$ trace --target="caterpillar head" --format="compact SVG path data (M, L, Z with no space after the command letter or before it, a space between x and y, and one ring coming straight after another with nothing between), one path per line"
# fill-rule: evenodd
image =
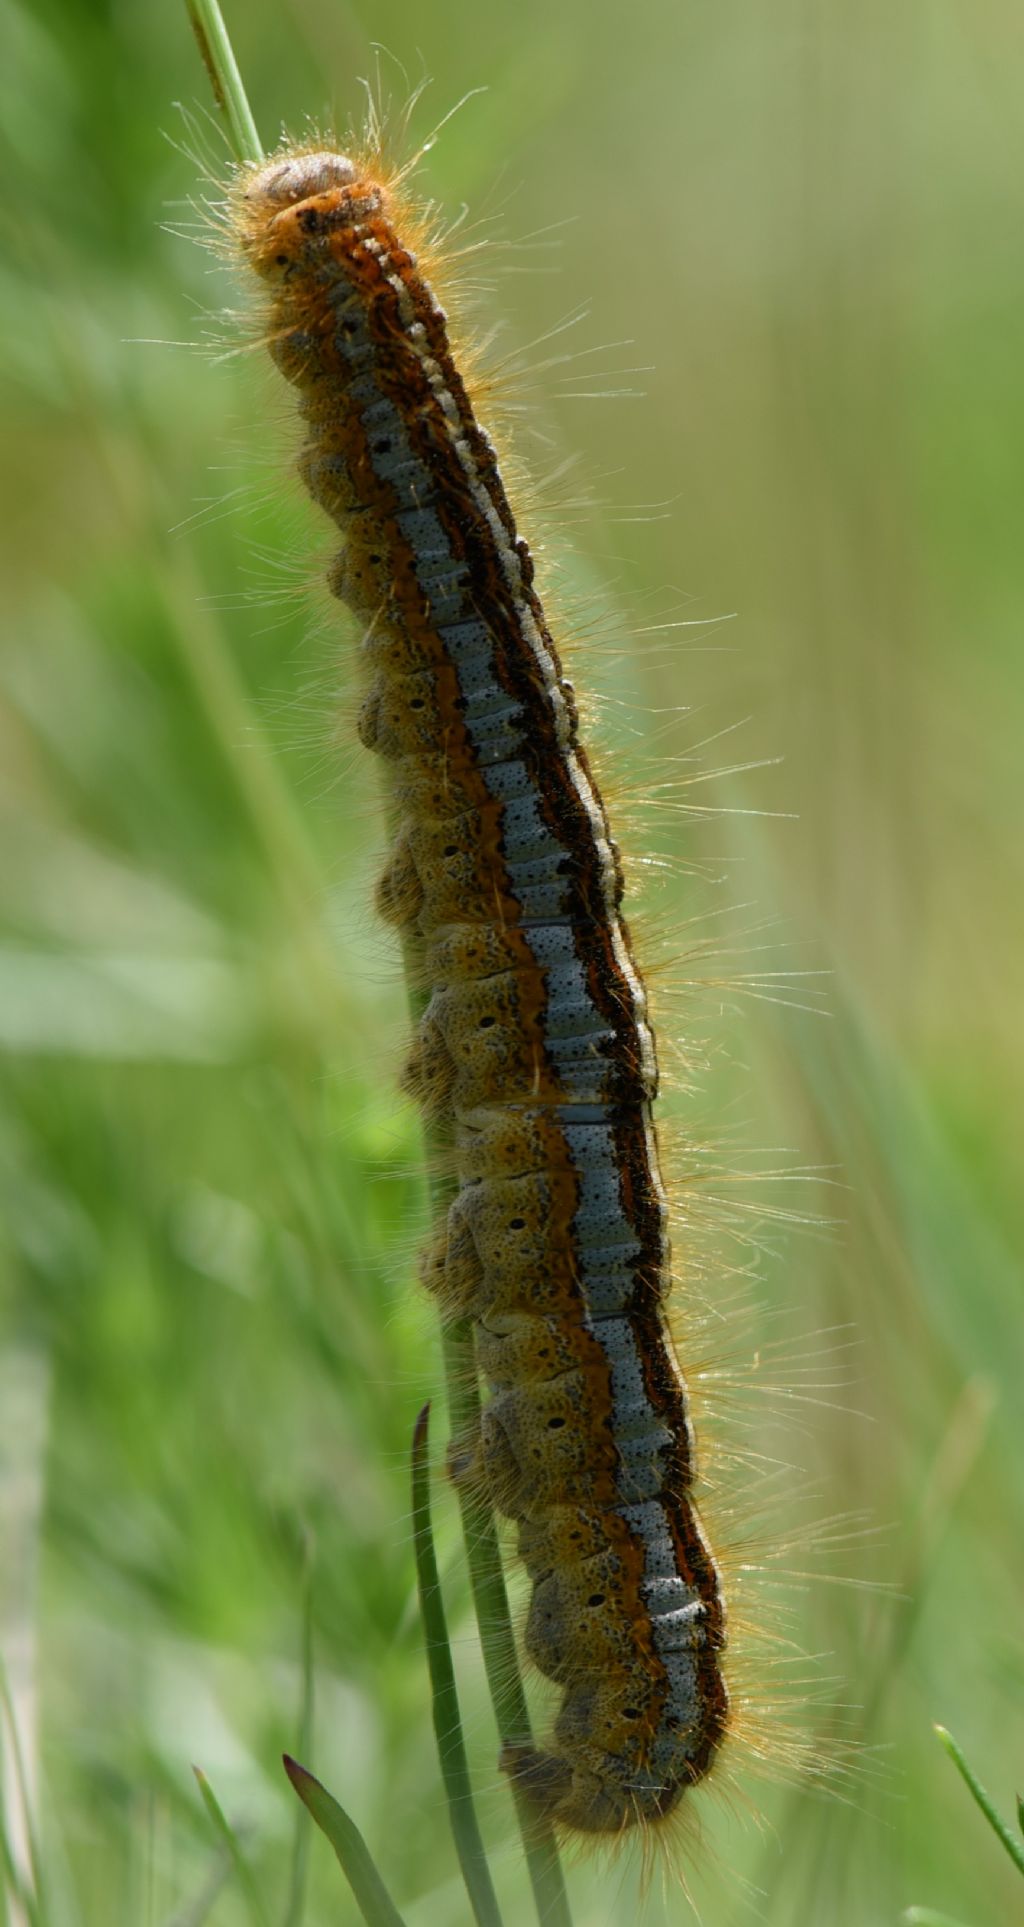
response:
M381 213L385 194L379 183L367 177L352 158L327 149L287 154L262 164L242 179L238 200L240 241L250 263L266 281L283 282L298 262L308 263L331 237L355 229Z

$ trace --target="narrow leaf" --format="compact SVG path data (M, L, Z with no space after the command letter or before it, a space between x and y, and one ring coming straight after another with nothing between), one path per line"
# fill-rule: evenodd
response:
M27 1852L27 1867L23 1874L15 1865L9 1837L6 1812L0 1804L0 1838L7 1884L11 1896L21 1908L30 1927L45 1927L45 1915L39 1846L33 1805L21 1740L21 1733L5 1668L0 1660L0 1711L4 1717L0 1724L0 1751L2 1751L2 1724L6 1723L9 1745L9 1761L13 1763L14 1792L19 1805ZM0 1785L0 1802L4 1790Z
M33 1892L22 1877L15 1863L9 1840L5 1829L0 1829L0 1893L3 1897L4 1921L8 1918L8 1898L19 1908L29 1927L43 1927L42 1918Z
M503 1927L474 1806L432 1530L427 1450L430 1404L421 1411L415 1426L412 1447L412 1515L417 1578L432 1693L433 1722L447 1797L452 1834L473 1912L479 1927Z
M202 1927L207 1920L221 1891L232 1871L231 1859L226 1851L221 1851L218 1855L198 1895L191 1901L176 1909L173 1915L165 1922L164 1927Z
M308 1757L312 1750L314 1691L312 1615L312 1548L307 1544L303 1578L303 1594L301 1696L298 1731L298 1747ZM288 1900L284 1927L300 1927L304 1915L310 1828L307 1815L299 1805L296 1810Z
M977 1779L958 1744L948 1730L937 1724L934 1729L943 1746L954 1762L977 1804L994 1832L1020 1872L1024 1875L1024 1846L1011 1831L996 1808L990 1796Z
M192 1766L202 1799L216 1831L226 1847L243 1893L255 1927L269 1927L269 1921L261 1900L253 1875L243 1854L237 1836L227 1820L204 1772L198 1766Z
M224 119L229 139L236 159L242 162L259 162L263 157L257 130L232 47L217 0L186 0L188 14L199 49L210 80L216 105Z
M531 1727L508 1599L493 1507L483 1494L458 1480L456 1489L483 1660L502 1749L530 1741ZM554 1828L514 1776L511 1790L531 1884L539 1927L573 1927ZM442 1341L450 1433L453 1439L470 1439L479 1431L481 1404L472 1321L466 1317L442 1321ZM454 1141L450 1118L433 1118L425 1121L424 1136L430 1198L435 1222L442 1223L454 1193L453 1161ZM403 948L413 1026L423 1014L425 970L422 943L406 925Z
M405 1927L394 1905L358 1828L318 1780L286 1753L283 1763L292 1785L314 1820L330 1842L368 1927Z

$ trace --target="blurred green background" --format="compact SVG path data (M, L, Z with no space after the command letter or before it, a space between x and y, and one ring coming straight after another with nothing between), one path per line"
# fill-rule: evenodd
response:
M752 1333L723 1347L782 1351L781 1390L743 1401L749 1448L801 1465L802 1515L832 1520L836 1546L792 1547L780 1564L837 1582L791 1581L785 1634L818 1657L806 1716L826 1760L861 1751L838 1792L737 1773L705 1798L679 1852L705 1922L884 1924L916 1901L985 1927L1021 1918L1021 1889L930 1732L946 1721L1007 1809L1022 1772L1024 1477L1021 1315L1021 555L1024 35L1010 0L635 1L529 0L485 11L463 0L289 0L228 13L261 130L356 117L380 41L388 92L433 75L417 132L480 84L429 157L429 191L539 245L492 255L501 353L524 348L584 304L589 316L532 356L591 351L533 377L522 445L540 474L580 455L557 491L571 504L591 484L603 506L562 512L576 549L562 575L587 631L572 673L607 696L599 726L630 798L683 778L625 837L628 852L666 857L646 910L661 950L701 953L665 976L662 1046L696 1037L705 1067L673 1095L680 1173L723 1269L745 1263L744 1208L769 1200ZM199 355L232 282L180 233L197 181L175 102L206 110L205 76L174 0L3 0L3 687L0 1187L3 1193L0 1491L2 1639L39 1813L52 1924L245 1922L188 1769L199 1760L244 1837L274 1922L284 1922L296 1808L277 1757L299 1743L303 1602L310 1575L316 1697L311 1762L361 1822L412 1927L467 1919L443 1817L412 1587L404 1460L413 1415L440 1383L433 1319L413 1280L424 1209L417 1120L394 1091L406 1023L398 962L369 902L380 849L375 773L351 739L350 631L311 584L331 546L288 475L289 398L256 358ZM474 1764L509 1921L529 1918L467 1607L450 1505L438 1482L438 1515ZM629 1859L573 1867L572 1896L583 1927L687 1919L686 1899ZM357 1918L325 1846L314 1843L303 1919L313 1927Z

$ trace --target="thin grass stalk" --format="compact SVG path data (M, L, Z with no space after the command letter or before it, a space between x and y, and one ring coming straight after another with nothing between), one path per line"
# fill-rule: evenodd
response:
M11 1847L6 1831L0 1831L0 1918L6 1925L9 1920L9 1903L18 1907L28 1927L43 1927L43 1917L37 1907L34 1894L21 1876L15 1864Z
M1024 1875L1024 1843L1017 1838L999 1812L987 1791L978 1780L956 1740L942 1725L936 1725L934 1730L941 1743L953 1761L988 1823L1019 1871Z
M298 1728L298 1750L305 1758L312 1755L314 1694L312 1610L312 1547L307 1545L304 1559L301 1669L301 1698ZM297 1807L290 1874L288 1899L284 1927L300 1927L304 1916L310 1839L309 1819L301 1807Z
M0 1831L6 1876L12 1896L24 1911L30 1927L45 1927L46 1912L41 1867L41 1856L34 1809L18 1719L5 1667L0 1658L0 1770L4 1766L3 1725L7 1727L13 1783L20 1806L25 1839L27 1867L23 1875L15 1865L6 1814L0 1804Z
M430 1404L421 1411L415 1426L411 1451L413 1532L420 1603L432 1691L433 1719L453 1838L477 1927L503 1927L474 1805L432 1528L427 1447Z
M532 1732L510 1612L494 1511L476 1488L459 1482L456 1487L476 1618L490 1694L501 1744L532 1744ZM524 1791L513 1781L513 1795L540 1927L573 1927L554 1829L535 1810ZM442 1322L442 1340L450 1437L454 1440L470 1439L479 1433L481 1403L472 1320L461 1318ZM454 1144L449 1119L427 1119L424 1132L432 1222L442 1224L457 1189L451 1173ZM403 947L413 1029L419 1024L427 999L418 987L423 980L418 941L407 935Z
M44 1917L37 1902L35 1893L16 1865L6 1825L6 1816L0 1806L0 1920L7 1927L10 1905L17 1906L28 1927L45 1927Z
M164 1923L164 1927L204 1927L232 1871L230 1857L224 1851L216 1861L196 1898L180 1907Z
M187 11L211 85L216 105L225 122L226 129L236 160L245 163L258 163L264 157L256 125L217 0L186 0Z
M216 1832L226 1848L255 1927L270 1927L269 1918L264 1908L253 1874L243 1853L237 1836L223 1812L206 1775L200 1767L194 1765L193 1769L202 1799Z
M12 1858L7 1838L6 1823L3 1796L3 1775L0 1771L0 1927L9 1927L10 1916L9 1909L9 1901L18 1899L14 1889Z
M288 1755L283 1755L283 1764L293 1787L315 1822L330 1842L368 1927L404 1927L402 1916L398 1913L358 1828L347 1813L311 1773Z

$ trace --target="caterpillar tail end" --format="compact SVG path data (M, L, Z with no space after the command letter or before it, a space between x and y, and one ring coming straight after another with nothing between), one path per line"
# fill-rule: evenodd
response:
M508 1742L502 1747L499 1764L538 1815L557 1828L592 1835L621 1835L644 1817L632 1792L583 1767L572 1765L568 1760L521 1743ZM647 1817L663 1817L666 1809L663 1798L659 1813Z

